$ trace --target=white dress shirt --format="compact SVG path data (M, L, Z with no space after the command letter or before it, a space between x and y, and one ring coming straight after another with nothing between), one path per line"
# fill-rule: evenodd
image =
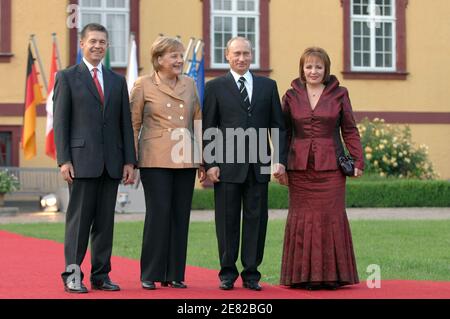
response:
M83 62L85 63L89 70L92 77L94 76L94 72L93 69L95 68L97 68L97 77L101 86L104 95L104 92L105 94L104 87L103 74L102 63L100 62L97 67L95 67L91 64L83 57Z
M251 71L247 71L244 75L240 75L234 71L230 69L230 71L233 76L235 81L238 88L239 89L240 89L240 85L239 81L240 77L244 77L245 79L244 85L245 85L249 98L250 104L252 100L253 86L253 77L250 72Z

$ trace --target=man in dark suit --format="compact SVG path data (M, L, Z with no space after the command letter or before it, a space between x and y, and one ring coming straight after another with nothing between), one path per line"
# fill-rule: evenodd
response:
M219 288L226 290L232 289L239 275L236 265L239 251L241 210L243 205L242 241L241 258L244 270L240 273L244 287L256 291L262 290L259 282L261 275L257 268L262 263L268 217L268 183L270 179L270 158L261 158L260 153L270 155L267 131L277 129L279 133L271 136L275 152L278 156L274 161L273 173L277 178L284 174L287 159L285 142L286 134L276 82L267 78L256 76L248 71L252 60L251 43L245 38L237 37L232 39L227 43L226 55L231 71L225 75L210 81L206 84L203 113L204 143L204 162L208 178L214 183L215 193L215 217L221 269L219 275L221 282ZM208 135L214 135L214 130L221 133L210 139Z
M62 274L65 290L71 293L85 293L88 289L82 284L83 274L80 269L91 236L91 260L92 266L90 279L92 289L111 291L121 290L119 286L111 281L109 274L111 267L110 261L112 249L115 206L118 186L121 178L125 184L133 183L136 160L126 80L121 76L103 67L101 62L105 55L108 45L108 32L103 26L96 24L88 24L81 32L80 46L84 57L82 62L58 73L56 77L54 95L54 126L57 161L63 177L69 184L70 198L66 216L66 223L64 248L66 268Z

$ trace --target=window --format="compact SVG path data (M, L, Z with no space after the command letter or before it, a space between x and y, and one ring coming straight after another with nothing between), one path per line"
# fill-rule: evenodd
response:
M11 134L10 132L0 132L0 167L8 166L12 166L12 152L11 145L12 141Z
M352 0L352 4L351 8L352 12L351 18L352 24L352 70L369 71L395 71L395 9L394 0Z
M19 152L20 138L22 130L22 126L5 126L1 125L0 128L0 167L8 167L12 166L16 167L19 166Z
M80 0L80 22L79 31L87 24L92 23L99 23L105 26L109 33L111 67L126 67L128 59L128 45L130 29L130 5L129 0Z
M344 8L344 78L385 79L406 79L406 29L406 7L409 0L340 0Z
M0 62L10 62L10 60L13 55L11 52L11 0L0 0Z
M225 58L225 51L227 42L233 37L238 36L243 36L250 40L252 44L253 54L253 61L252 68L260 68L259 31L259 21L260 17L259 4L260 0L211 0L211 28L210 32L211 42L210 52L211 56L211 67L216 68L228 68L229 66Z

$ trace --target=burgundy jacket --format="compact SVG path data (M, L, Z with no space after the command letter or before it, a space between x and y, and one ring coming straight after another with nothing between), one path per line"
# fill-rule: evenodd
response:
M309 152L314 152L315 161L314 166L316 171L334 170L338 169L336 154L336 137L340 130L346 146L355 162L355 168L364 169L363 152L359 134L354 117L347 89L340 86L336 77L331 75L330 80L327 84L314 110L311 109L306 89L301 83L299 79L295 79L291 84L292 88L287 91L283 98L282 106L287 129L289 150L288 159L288 170L306 170Z

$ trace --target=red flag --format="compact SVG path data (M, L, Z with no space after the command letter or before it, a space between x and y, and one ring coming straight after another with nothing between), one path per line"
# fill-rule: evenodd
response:
M52 53L50 67L50 76L47 95L46 109L47 115L46 134L45 151L46 155L56 160L56 149L54 141L53 120L53 93L56 72L58 71L57 62L57 49L55 41L53 41Z
M38 81L37 72L34 64L34 60L30 45L28 48L28 58L27 71L26 86L25 105L23 129L22 140L22 147L24 151L25 159L29 160L36 156L36 136L35 132L36 128L36 106L44 101L41 92L41 88Z

